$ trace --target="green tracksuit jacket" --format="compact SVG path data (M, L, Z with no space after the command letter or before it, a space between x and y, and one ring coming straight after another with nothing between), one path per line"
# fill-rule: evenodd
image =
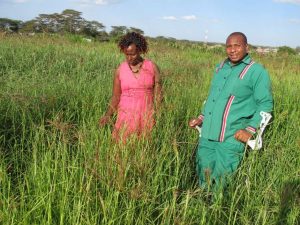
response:
M254 134L260 123L261 120L260 111L271 112L273 107L273 102L270 79L267 71L263 66L253 61L249 55L246 55L242 61L236 65L232 65L228 59L216 66L208 97L203 110L200 116L203 120L202 131L202 137L206 139L221 142L229 142L234 143L238 142L234 138L235 132L241 129L245 129Z

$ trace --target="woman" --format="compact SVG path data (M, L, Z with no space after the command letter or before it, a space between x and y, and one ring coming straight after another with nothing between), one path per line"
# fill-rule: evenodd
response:
M117 111L117 118L113 132L113 138L118 141L122 140L124 142L127 138L133 134L137 135L139 137L145 136L147 132L151 131L154 124L154 106L158 107L161 101L161 92L160 75L159 70L155 63L148 59L145 59L140 55L148 52L148 45L146 39L140 34L131 31L122 37L118 44L120 51L124 53L126 60L120 64L115 73L113 87L112 97L107 111L103 117L99 121L99 125L103 126L108 123L112 115Z

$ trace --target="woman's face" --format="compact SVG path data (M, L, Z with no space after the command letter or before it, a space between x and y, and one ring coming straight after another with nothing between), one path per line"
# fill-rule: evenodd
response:
M129 64L135 66L133 65L137 65L140 61L140 53L138 49L135 44L132 44L130 45L126 48L123 49L123 53L125 54L126 60Z

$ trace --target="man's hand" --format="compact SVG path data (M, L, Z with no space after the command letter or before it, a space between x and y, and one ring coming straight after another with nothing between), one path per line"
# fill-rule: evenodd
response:
M234 136L237 140L242 142L245 143L252 137L252 134L245 130L238 130L235 134Z
M197 126L201 126L202 124L202 120L199 118L193 118L195 119L191 119L189 122L189 126L192 128L195 128Z

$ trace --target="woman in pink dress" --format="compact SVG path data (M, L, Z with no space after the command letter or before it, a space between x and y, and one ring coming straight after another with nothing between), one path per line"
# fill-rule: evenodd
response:
M161 92L160 75L158 67L151 60L142 58L141 54L147 53L148 47L146 39L140 34L132 32L123 36L119 42L118 46L125 56L126 60L120 64L115 73L113 85L112 97L107 111L104 116L100 118L99 125L103 126L109 122L113 114L117 111L117 118L113 132L113 137L115 140L125 142L128 137L134 134L138 137L142 137L152 130L155 122L154 119L154 112L161 102Z

